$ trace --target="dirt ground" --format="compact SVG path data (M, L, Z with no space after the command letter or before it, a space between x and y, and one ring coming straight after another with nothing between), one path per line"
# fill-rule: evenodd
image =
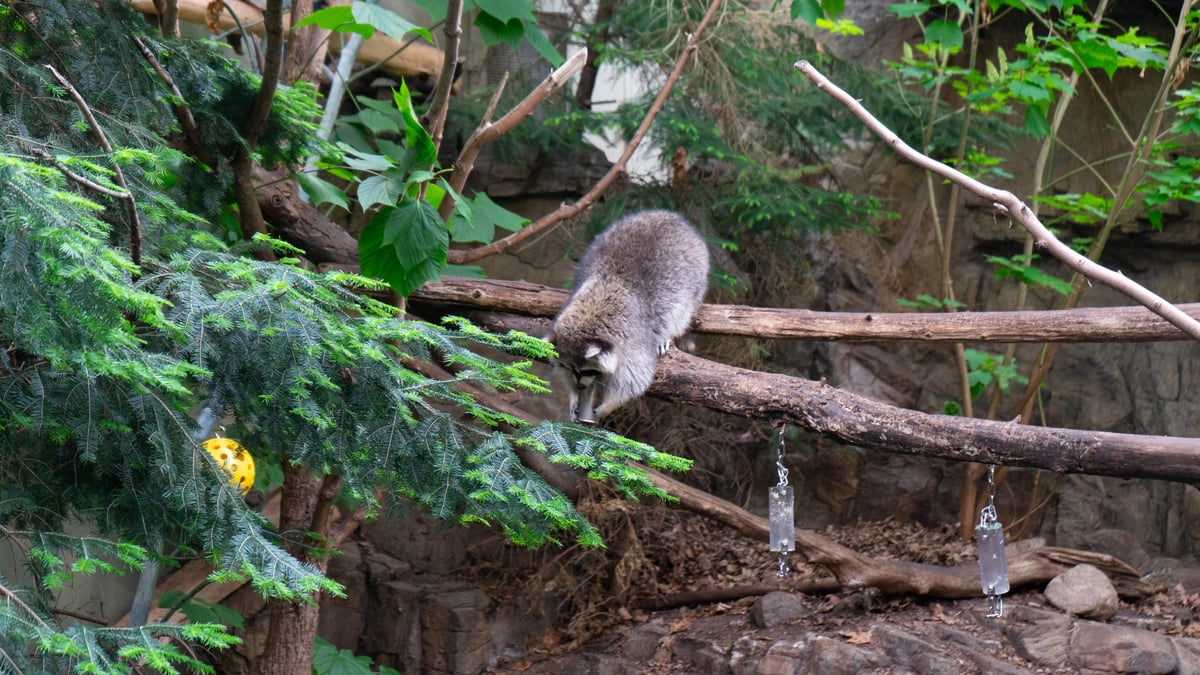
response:
M565 553L543 566L535 576L557 588L570 587L556 624L523 659L499 664L492 672L567 672L578 670L579 654L625 654L643 626L662 626L658 652L642 663L642 673L698 672L661 646L680 640L726 648L748 635L764 640L790 635L824 636L850 645L867 645L896 629L942 649L951 661L961 652L962 673L989 671L979 666L978 654L1013 667L1012 672L1055 673L1079 672L1029 661L1005 636L1002 620L986 618L987 602L983 597L961 600L883 596L871 589L846 591L835 587L822 568L791 559L787 577L777 577L778 554L711 521L680 510L610 501L587 515L602 528L610 547L604 551ZM831 539L872 556L943 565L974 564L974 543L959 540L954 526L934 528L887 520L824 530ZM1153 596L1134 601L1122 599L1120 612L1112 622L1181 637L1200 637L1200 593L1189 594L1178 584L1173 588L1159 587ZM798 591L805 615L765 630L751 619L753 604L766 592L777 589ZM1024 588L1005 596L1006 615L1019 617L1023 609L1053 611L1038 588ZM496 592L530 586L528 577L496 578ZM884 668L875 672L914 672Z

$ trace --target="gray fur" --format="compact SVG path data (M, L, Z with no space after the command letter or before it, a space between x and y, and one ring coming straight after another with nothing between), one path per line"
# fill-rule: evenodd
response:
M671 211L653 210L636 213L617 220L598 236L586 250L576 272L575 285L568 300L555 319L549 340L555 344L559 355L558 364L566 372L570 387L571 420L592 423L626 402L643 394L651 384L658 358L668 350L673 340L683 347L693 314L702 301L708 285L709 255L704 241L685 217Z

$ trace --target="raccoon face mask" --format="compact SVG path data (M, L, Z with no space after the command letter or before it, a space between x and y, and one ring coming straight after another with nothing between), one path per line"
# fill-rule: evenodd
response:
M569 391L571 422L596 425L600 416L598 409L608 410L604 405L607 387L606 380L612 371L612 345L600 340L585 343L582 353L563 353L557 364L567 375L569 382Z

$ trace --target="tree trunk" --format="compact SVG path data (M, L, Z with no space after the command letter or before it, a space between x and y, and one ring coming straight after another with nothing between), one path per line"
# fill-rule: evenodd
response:
M283 463L284 476L279 526L285 548L300 561L312 564L324 574L329 560L324 556L314 556L311 552L327 544L333 500L340 482L331 476L320 482L302 465L293 465L285 457ZM255 671L263 675L293 675L312 672L312 647L316 636L320 613L319 597L307 602L272 601L269 605L269 627L265 650L254 665Z

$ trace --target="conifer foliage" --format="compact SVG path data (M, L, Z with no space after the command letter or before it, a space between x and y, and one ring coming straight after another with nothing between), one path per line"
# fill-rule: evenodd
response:
M287 459L318 475L339 474L345 499L373 506L376 490L407 497L442 519L498 523L517 542L533 546L568 535L598 545L597 533L564 497L518 461L513 447L526 446L633 493L657 494L644 475L627 467L626 459L679 469L680 461L605 432L551 424L533 427L482 406L449 383L430 379L402 366L407 358L452 364L460 379L507 390L540 391L545 385L516 363L483 358L471 348L481 346L529 359L547 356L548 344L521 334L490 335L461 320L438 326L411 320L361 292L381 287L373 280L347 273L314 274L298 265L299 252L265 236L231 247L220 216L229 209L230 158L240 150L239 126L257 90L259 81L207 42L158 41L124 0L87 4L47 0L38 3L0 2L0 432L0 536L24 552L35 583L24 588L0 577L0 672L130 672L133 662L153 671L211 670L177 641L219 648L237 641L220 625L96 627L53 613L55 594L74 574L131 572L155 555L207 557L223 576L240 575L270 598L294 600L340 588L281 547L280 534L227 483L206 451L196 415L207 406L236 432L261 466ZM254 155L260 165L293 165L315 149L310 121L316 117L310 88L281 88ZM185 101L194 116L204 157L186 156L171 146L180 133L174 106ZM184 101L177 100L139 51L139 40L168 70ZM83 538L62 533L67 520L84 521L96 536ZM249 253L269 246L281 259L265 263Z

